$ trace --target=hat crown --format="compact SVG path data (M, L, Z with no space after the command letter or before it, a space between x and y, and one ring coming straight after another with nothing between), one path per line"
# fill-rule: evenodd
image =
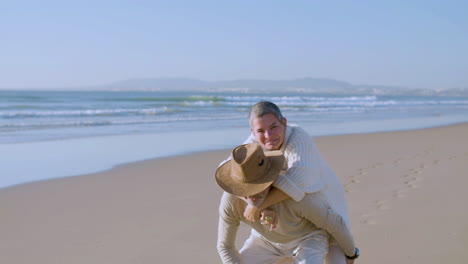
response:
M285 158L281 151L269 151L264 153L258 143L252 143L239 146L232 151L230 160L224 163L216 169L215 177L218 184L224 191L237 196L249 196L254 195L264 190L270 186L278 176L284 164Z
M262 149L258 144L248 144L239 146L233 150L232 155L232 160L234 161L231 166L231 174L233 179L238 182L247 183L257 183L262 182L269 169L271 165L270 159L266 158Z

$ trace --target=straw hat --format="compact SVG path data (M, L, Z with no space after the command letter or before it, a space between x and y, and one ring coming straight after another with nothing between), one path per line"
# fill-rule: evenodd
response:
M282 168L284 160L283 152L279 151L270 151L264 153L260 146L256 143L252 143L250 144L240 145L233 150L231 154L231 160L221 165L217 170L215 174L218 185L227 192L237 196L249 196L257 194L261 192L271 185L278 175Z

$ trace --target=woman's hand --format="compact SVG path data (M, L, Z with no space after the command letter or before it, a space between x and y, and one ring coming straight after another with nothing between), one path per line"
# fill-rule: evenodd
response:
M267 208L282 201L290 198L288 195L279 189L272 187L272 188L269 193L265 199L261 204L257 204L256 206L251 206L247 200L242 197L239 197L247 203L247 205L244 212L244 216L248 221L255 222L260 220L260 212L266 208Z
M275 211L271 209L266 209L261 212L261 216L260 218L261 224L266 225L270 225L270 231L273 231L276 227L278 220L277 216Z

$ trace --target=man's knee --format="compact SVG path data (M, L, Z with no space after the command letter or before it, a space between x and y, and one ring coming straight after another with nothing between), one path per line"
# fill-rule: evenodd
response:
M322 264L328 252L328 235L324 234L325 235L316 235L302 242L297 248L294 252L294 263L307 264L315 263Z
M315 250L311 250L303 249L297 253L294 257L294 263L297 264L322 264L324 261L325 257L327 253L326 251L321 251L319 252Z
M249 264L277 264L278 260L282 259L282 256L278 255L275 249L260 238L255 236L250 236L245 242L243 246L240 251L240 254L244 263Z

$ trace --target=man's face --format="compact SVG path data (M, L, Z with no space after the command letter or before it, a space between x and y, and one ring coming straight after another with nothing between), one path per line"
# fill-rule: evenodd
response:
M267 114L261 117L253 119L251 125L251 130L254 135L256 139L263 149L268 151L275 150L279 150L283 142L285 137L287 121L285 117L281 122L274 114Z
M248 205L253 206L257 206L261 205L267 196L269 192L271 187L268 187L268 188L261 192L257 194L250 196L244 197L240 197L239 195L239 198L245 201Z

